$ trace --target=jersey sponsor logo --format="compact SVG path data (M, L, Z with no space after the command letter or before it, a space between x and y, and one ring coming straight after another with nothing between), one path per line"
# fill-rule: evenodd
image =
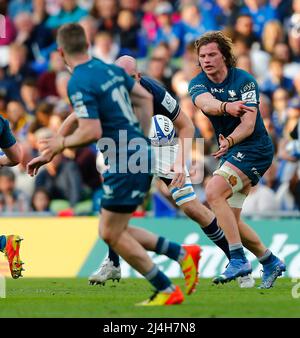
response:
M224 88L211 88L211 92L214 93L224 93Z
M197 91L197 89L199 90L203 89L201 90L207 90L206 86L203 84L199 84L192 86L189 90L190 95L191 93L192 95L193 91Z
M256 90L255 92L255 90L251 90L251 91L246 92L242 94L242 100L247 102L248 103L252 103L257 104Z
M81 92L77 92L71 96L71 99L72 105L76 114L78 118L87 117L88 117L88 112L86 107L84 104L83 99L83 95Z
M162 102L161 103L170 113L174 112L174 111L176 107L176 101L167 91Z
M249 82L251 83L247 83L242 89L241 92L242 94L251 90L255 89L255 83L253 82Z

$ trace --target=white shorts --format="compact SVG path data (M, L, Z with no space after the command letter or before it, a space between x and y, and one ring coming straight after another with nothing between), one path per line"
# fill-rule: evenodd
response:
M178 144L170 146L155 147L155 146L151 148L154 153L155 157L155 164L154 175L158 177L162 177L170 179L174 179L174 172L171 172L171 167L174 163L175 162L178 150ZM187 177L189 177L189 173L186 167L185 168L185 172Z

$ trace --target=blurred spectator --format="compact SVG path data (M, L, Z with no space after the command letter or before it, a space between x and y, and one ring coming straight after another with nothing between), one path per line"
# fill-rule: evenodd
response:
M277 8L277 6L273 6L273 4L268 0L244 0L244 2L245 6L242 8L242 12L249 14L252 17L253 21L253 30L256 35L257 39L261 37L263 28L266 23L271 20L280 18L279 17L279 12Z
M250 55L245 53L246 54L241 54L237 57L236 66L236 67L244 70L251 74L253 74L252 63Z
M27 48L24 46L16 43L10 44L9 55L9 63L7 67L5 67L5 78L13 83L12 89L14 93L10 93L10 95L15 98L20 98L20 88L22 83L25 78L34 75L26 62L27 52Z
M58 96L58 94L56 88L56 77L58 73L64 70L65 70L65 66L63 58L61 56L58 51L55 51L51 53L50 57L49 70L41 74L38 79L38 85L40 96L41 99L45 98L49 96Z
M32 0L11 0L6 2L8 2L8 13L11 18L14 19L14 17L20 13L25 12L32 12Z
M289 101L287 112L287 120L284 129L284 134L285 138L289 138L290 133L293 131L298 122L298 120L300 117L300 97L298 96L294 97Z
M5 37L3 36L1 36L0 40L0 51L3 52L4 52L4 50L1 46L6 46L13 42L13 41L15 37L15 28L12 21L10 16L8 15L7 14L7 5L8 5L6 1L1 1L0 4L0 13L3 15L5 15Z
M28 135L28 139L33 149L38 149L37 145L36 134L35 134L37 130L41 128L45 128L49 127L50 119L51 116L53 112L54 107L53 104L45 102L41 102L37 107L35 116L29 128Z
M192 41L194 41L207 31L212 30L216 30L217 26L213 20L211 14L205 15L205 13L202 13L196 3L191 2L186 4L182 5L181 10L181 16L182 20L181 24L182 28L182 32L177 33L181 43L183 39L183 44L178 52L179 56L183 54L183 49L186 45Z
M209 15L211 18L215 23L218 29L223 29L226 27L232 27L234 24L239 13L240 9L236 1L234 0L217 0L213 2L212 3L213 8L210 8L208 13L204 13L205 16Z
M74 207L80 200L82 196L82 182L77 164L73 161L70 160L63 157L63 155L59 154L54 157L52 161L45 166L45 169L40 171L36 177L35 183L35 187L38 188L42 187L46 189L49 193L51 199L61 199L66 200L70 202L71 207Z
M117 18L118 30L118 36L120 47L120 55L130 55L134 57L142 57L146 56L147 52L147 42L146 38L142 34L140 27L133 11L129 9L122 9L119 13Z
M58 14L54 15L50 15L48 19L46 21L46 26L51 29L56 29L60 27L62 25L68 23L72 23L77 22L83 17L89 14L88 13L88 12L77 5L77 0L61 0L61 8Z
M37 83L36 79L32 78L26 78L22 83L20 92L21 94L21 98L22 100L26 110L30 115L34 115L39 101L40 96L39 95L38 83Z
M7 119L9 120L10 126L12 130L14 135L17 139L19 142L23 142L27 141L27 136L30 125L32 121L32 118L27 114L25 109L22 103L18 101L10 101L7 106Z
M294 88L292 80L284 76L283 69L284 64L281 60L274 58L272 58L269 65L269 72L266 80L261 84L260 89L260 90L271 98L273 93L277 88L282 87L286 89L291 95L292 93Z
M24 193L20 191L15 188L15 176L11 168L4 167L0 169L0 212L17 212L21 213L28 212L30 203L29 197Z
M275 45L278 43L284 42L284 31L281 23L277 20L272 20L268 22L267 22L263 29L262 36L262 46L265 51L271 54L273 54Z
M92 55L97 58L101 59L104 62L109 63L113 63L116 59L119 53L119 46L114 42L113 37L110 32L102 31L96 34L95 39L94 45L92 49Z
M258 39L255 34L253 28L253 20L251 16L252 15L244 14L240 14L237 18L234 26L235 34L236 34L244 38L249 48L250 47L251 47L254 42L258 41Z
M93 45L95 37L97 32L97 28L98 24L96 19L93 17L89 15L82 18L79 23L83 28L87 37L88 42L89 40L90 48Z
M157 4L155 8L155 13L159 28L158 28L156 36L153 42L155 46L156 46L163 42L167 43L170 46L171 54L176 57L182 55L183 49L182 51L181 42L183 37L182 34L183 33L181 25L172 21L172 17L173 9L171 3L164 1Z
M276 195L273 190L268 187L264 185L259 184L252 188L243 205L242 215L247 214L253 214L275 211L279 211L279 206L276 197Z
M90 13L93 17L97 19L98 23L98 31L103 31L110 32L113 36L117 31L117 22L118 8L118 4L117 0L95 0L92 8L90 12Z
M300 62L300 13L298 14L299 13L295 14L291 17L291 19L290 26L288 30L288 40L289 46L291 50L292 61Z
M44 54L44 50L52 44L54 44L54 40L51 31L42 24L35 25L32 14L28 12L22 12L15 16L14 20L15 26L17 30L17 34L15 42L26 46L27 50L27 60L31 63L36 61L37 65L32 65L33 69L38 69L37 66L42 63L46 63Z
M42 188L37 188L34 192L32 196L31 203L31 207L33 211L40 212L50 212L50 205L51 201L50 196L47 190L41 187Z
M277 138L281 138L283 136L283 132L284 128L287 118L287 109L288 105L289 95L288 91L285 89L280 87L274 91L272 98L273 108L272 118L272 122L274 126L276 135Z
M172 80L172 88L175 94L179 97L184 96L188 94L188 85L190 80L198 74L201 70L199 66L199 62L198 57L195 51L194 42L191 42L186 48L184 54L182 58L182 65L178 71L173 75Z

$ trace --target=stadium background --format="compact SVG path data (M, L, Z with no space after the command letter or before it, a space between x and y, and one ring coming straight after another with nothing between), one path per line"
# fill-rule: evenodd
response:
M193 41L207 30L222 29L233 39L238 66L254 74L258 81L261 90L260 105L262 116L276 148L276 154L273 165L250 195L245 206L245 214L266 243L288 263L288 277L300 277L300 221L299 217L300 199L300 178L299 162L287 160L284 148L300 118L300 0L200 0L196 1L88 0L84 1L66 0L0 0L0 13L5 15L5 38L1 31L0 46L0 113L8 119L16 137L22 145L25 156L22 164L12 169L0 168L0 205L2 233L19 233L27 240L24 244L24 260L28 265L27 277L59 277L87 276L104 259L105 247L97 238L97 214L102 191L100 178L95 169L95 147L91 146L75 151L67 150L33 180L25 173L25 165L38 151L37 139L55 132L65 117L71 112L66 93L66 87L69 76L55 47L55 32L60 25L67 22L80 22L85 28L91 43L91 54L111 63L120 55L128 54L137 58L142 72L158 80L177 97L183 110L191 116L196 128L195 137L205 137L205 154L192 153L193 161L204 164L203 183L194 187L198 197L205 204L204 188L207 181L217 164L210 156L216 146L211 125L206 117L194 108L187 92L187 83L199 70L193 48ZM203 277L210 277L222 270L225 263L219 250L212 246L201 232L174 207L166 190L160 183L156 181L144 205L136 213L132 223L148 227L179 241L197 241L205 248L201 271ZM170 276L177 277L180 272L167 260L158 262ZM123 262L122 270L124 276L136 276ZM2 259L1 272L7 274L7 264ZM255 277L260 275L255 269Z

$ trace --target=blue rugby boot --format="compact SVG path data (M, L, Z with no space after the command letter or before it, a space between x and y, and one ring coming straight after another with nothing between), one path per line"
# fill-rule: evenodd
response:
M261 289L268 289L272 287L277 277L281 276L284 271L286 271L286 266L276 255L274 260L268 264L264 264L263 267L262 284L258 287Z
M247 275L251 273L252 272L252 268L250 262L247 260L243 259L231 258L229 262L224 273L218 276L213 279L213 283L217 284L221 283L223 284L231 281L236 279L238 277L242 277Z

